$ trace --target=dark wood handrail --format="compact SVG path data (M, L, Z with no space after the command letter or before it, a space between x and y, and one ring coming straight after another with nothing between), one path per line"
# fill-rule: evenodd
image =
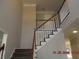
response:
M2 47L0 47L0 51L4 50L5 45L4 43Z
M34 30L33 41L32 47L33 53L33 57L34 57L34 50L36 43L35 32ZM32 59L33 59L33 58L32 58Z
M35 38L35 30L34 32L33 41L32 48L33 50L35 43L36 39Z

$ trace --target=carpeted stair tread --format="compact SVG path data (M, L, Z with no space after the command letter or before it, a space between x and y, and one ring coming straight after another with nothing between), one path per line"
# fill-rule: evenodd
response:
M33 50L31 49L16 49L14 53L13 54L12 58L10 59L33 59Z
M33 52L33 50L31 49L16 49L15 52Z

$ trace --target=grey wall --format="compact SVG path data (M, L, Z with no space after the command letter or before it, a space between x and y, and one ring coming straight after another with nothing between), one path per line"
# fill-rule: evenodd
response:
M66 1L62 9L61 9L61 12L60 11L61 19L64 19L62 17L64 17L65 14L66 14L66 11L65 11L67 8L65 8L65 6L68 6L69 9L70 11L70 14L63 23L61 27L64 29L66 28L77 19L78 20L79 19L79 8L78 7L79 7L79 3L78 4L79 0L66 0ZM62 14L62 15L61 15Z
M76 20L74 19L79 18L79 7L78 9L79 5L79 0L67 0L68 2L68 4L70 9L71 15L72 20Z
M61 24L62 22L61 27L63 29L64 29L68 27L71 21L70 22L71 15L69 15L66 17L67 13L68 15L68 11L70 11L69 4L68 6L68 1L66 0L66 1L63 6L61 10L60 11L59 16L60 14ZM65 17L67 18L65 19L64 19ZM71 14L71 11L70 13ZM64 20L64 23L63 21Z
M5 55L5 59L10 59L10 57L14 49L15 48L19 48L20 44L20 35L21 31L20 33L21 27L21 17L22 13L21 15L22 11L21 13L22 9L21 11L22 7L21 9L22 5L21 0L0 0L0 28L2 28L5 32L6 33L8 34L7 44L6 49Z
M36 27L35 23L36 25L35 21L36 23L36 6L35 5L25 4L28 6L24 6L23 9L23 13L22 26L22 30L21 43L21 48L25 49L23 48L28 49L32 48L33 39L34 31L35 26Z
M65 54L55 54L52 52L57 51L55 52L62 51L60 52L65 51L66 51L65 41L63 32L61 31L58 33L52 38L51 39L50 41L37 52L37 55L38 59L67 59L67 55Z

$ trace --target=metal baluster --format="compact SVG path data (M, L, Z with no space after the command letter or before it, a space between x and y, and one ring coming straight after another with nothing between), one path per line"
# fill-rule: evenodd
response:
M56 19L54 18L55 30L57 31L56 23Z

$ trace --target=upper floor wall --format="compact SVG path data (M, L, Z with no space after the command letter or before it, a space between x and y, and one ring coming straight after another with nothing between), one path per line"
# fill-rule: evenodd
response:
M34 4L26 4L23 6L23 10L22 21L22 25L21 38L21 42L20 47L23 49L31 49L32 48L33 38L34 30L36 27L36 5Z
M71 14L71 19L73 20L79 18L79 0L67 0L68 2L69 7Z
M5 58L3 59L10 59L10 57L12 53L15 48L19 48L20 46L20 39L21 31L21 27L22 13L22 4L21 0L0 0L0 29L1 29L5 32L3 33L7 33L8 34L8 38L6 43L5 54Z
M61 24L61 26L64 29L66 28L73 22L77 19L78 20L79 17L78 16L79 16L79 8L78 7L79 6L79 3L78 2L79 2L79 0L66 0L59 14L60 15L61 22L64 22ZM67 14L70 12L70 14L67 16ZM66 16L67 16L67 17ZM64 20L64 21L63 21Z

